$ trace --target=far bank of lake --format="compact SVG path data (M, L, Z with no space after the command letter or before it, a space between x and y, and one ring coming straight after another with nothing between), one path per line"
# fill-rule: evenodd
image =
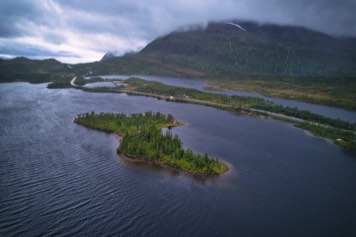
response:
M356 122L356 112L344 109L321 105L314 104L291 100L285 99L275 98L264 96L258 93L248 92L244 91L228 90L219 90L213 92L229 95L250 96L264 99L283 106L295 107L302 110L306 110L314 113L326 116L331 118L344 120L352 123ZM107 80L114 80L116 79L123 80L127 79L131 77L137 77L145 80L152 81L160 82L167 85L176 86L201 90L208 91L204 89L210 86L206 83L197 79L185 78L167 77L155 76L133 75L103 75L98 77ZM86 77L87 80L89 80L93 77Z

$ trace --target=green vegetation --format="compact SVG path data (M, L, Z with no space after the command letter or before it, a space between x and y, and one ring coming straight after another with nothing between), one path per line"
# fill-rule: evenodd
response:
M147 112L143 114L133 114L129 116L122 114L116 114L106 113L96 114L93 112L77 116L75 123L91 128L103 131L117 134L123 137L117 151L125 156L154 163L159 165L166 166L193 173L207 175L212 175L224 173L224 167L217 159L209 158L207 154L203 155L195 154L190 150L183 150L181 141L176 134L173 136L169 130L164 135L160 129L167 127L177 126L182 124L176 122L172 115L166 115L159 112L155 113L151 112Z
M206 80L207 83L217 86L223 89L247 91L252 92L257 92L266 96L296 100L312 103L344 108L352 110L356 110L356 77L336 77L332 78L324 77L301 77L261 76L263 75L253 76L239 76L233 79L222 79L224 78Z
M347 131L340 129L330 127L326 126L323 126L304 122L306 123L300 123L296 125L297 127L302 128L311 132L315 135L321 137L323 137L329 139L335 143L336 144L351 152L356 154L356 137L355 133L351 131Z
M356 129L353 124L350 123L339 119L334 119L320 115L312 113L312 112L305 110L299 110L299 109L294 107L294 108L286 106L278 105L264 101L265 100L254 100L255 103L251 105L252 107L256 109L263 110L276 113L285 115L301 119L312 122L320 123L321 124L326 124L335 127L345 129Z
M147 45L138 55L147 59L157 60L187 68L202 71L207 75L219 78L235 78L248 75L258 75L304 77L315 77L356 76L356 71L354 61L356 56L355 49L355 39L337 38L304 28L266 24L261 25L257 23L238 21L240 25L248 31L238 31L234 26L228 25L224 22L210 22L205 28L193 27L187 30L173 32L163 37L159 37Z
M71 78L73 78L75 74L68 66L57 61L53 59L39 60L32 60L25 58L16 58L12 60L8 60L0 61L0 82L19 82L17 81L35 83L58 82L69 82Z
M356 123L352 124L348 122L337 119L333 119L306 111L274 104L263 99L254 97L235 96L230 96L217 93L205 92L193 89L165 85L159 82L147 81L136 78L125 79L126 86L122 86L115 88L82 88L83 90L93 92L123 92L128 94L152 97L169 101L178 102L199 104L229 111L250 115L264 117L269 116L277 119L286 120L297 123L303 121L307 124L314 123L314 126L319 126L323 128L335 129L332 131L342 131L347 134L348 132L352 133L356 128ZM349 148L351 145L346 140L348 139L336 142L336 144L346 149L352 150L354 148ZM319 133L318 136L322 136L328 138L331 136L326 133ZM310 130L310 128L305 128L306 130ZM301 124L300 128L304 128Z
M355 151L355 137L354 132L356 124L352 124L338 119L333 119L306 111L307 110L300 110L296 108L286 107L268 102L263 99L254 97L233 96L229 96L221 94L207 92L203 92L198 90L172 86L168 86L158 82L146 81L135 78L130 78L124 82L128 85L125 90L138 93L137 95L152 96L158 98L163 98L167 100L172 101L200 104L226 110L238 112L245 114L256 115L254 114L267 115L268 117L268 112L284 115L304 120L305 122L299 123L297 126L312 132L316 135L330 139L340 146L347 150ZM277 116L278 119L290 119ZM254 109L260 110L255 112Z
M233 102L229 96L221 94L211 93L201 91L194 89L166 85L159 82L150 81L146 81L138 78L130 78L124 81L128 86L122 88L128 91L132 91L146 93L156 95L160 95L169 97L172 96L177 100L182 99L195 99L203 101L218 103L222 103ZM238 102L235 103L238 105Z
M205 92L194 89L185 88L165 85L158 82L147 81L136 78L131 78L124 81L129 86L125 87L125 91L132 91L156 95L164 95L167 99L180 102L197 103L232 111L243 112L249 112L251 108L285 115L309 121L332 126L344 129L355 129L353 124L337 119L333 119L320 115L315 114L305 110L300 110L296 108L286 107L268 102L263 99L254 97L235 96L230 96L217 93Z
M72 87L70 83L71 82L52 82L48 84L47 88L52 89L57 89L70 88Z
M127 55L129 56L117 57L106 60L102 62L95 62L91 63L79 64L75 65L75 69L76 75L84 75L90 72L94 73L91 75L113 75L117 74L124 75L158 75L176 77L190 77L190 71L186 72L178 67L171 66L157 60L151 60L143 58L137 56Z

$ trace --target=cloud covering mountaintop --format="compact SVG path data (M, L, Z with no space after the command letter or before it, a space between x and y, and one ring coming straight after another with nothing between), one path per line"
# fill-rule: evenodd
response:
M47 58L52 57L64 62L74 63L99 60L108 51L115 51L121 54L143 48L148 42L161 35L190 24L204 24L212 20L241 19L262 22L303 26L337 36L356 36L356 0L297 0L293 1L275 0L197 0L193 1L177 0L155 0L147 1L115 0L98 1L76 0L40 0L36 1L24 0L1 0L0 5L0 57L24 56L32 58Z

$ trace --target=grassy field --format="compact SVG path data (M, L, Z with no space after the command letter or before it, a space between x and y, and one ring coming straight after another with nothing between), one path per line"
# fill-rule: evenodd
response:
M351 110L356 110L356 78L290 78L286 77L280 78L255 77L244 77L236 79L209 79L205 81L210 84L224 89L237 90L260 93L266 96L296 100L312 103L344 108Z

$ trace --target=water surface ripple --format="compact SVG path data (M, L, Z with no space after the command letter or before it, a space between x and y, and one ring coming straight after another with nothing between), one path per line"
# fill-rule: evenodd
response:
M286 122L269 119L252 118L197 105L173 103L150 98L115 94L89 93L74 89L48 90L45 84L10 83L0 85L0 236L104 236L111 235L136 236L356 236L356 159L324 139L316 138ZM74 124L73 120L78 113L93 111L134 113L149 110L170 113L187 124L172 130L182 138L185 147L223 159L231 165L231 171L218 178L201 179L144 164L133 164L122 159L115 152L120 139L116 136L96 131Z

